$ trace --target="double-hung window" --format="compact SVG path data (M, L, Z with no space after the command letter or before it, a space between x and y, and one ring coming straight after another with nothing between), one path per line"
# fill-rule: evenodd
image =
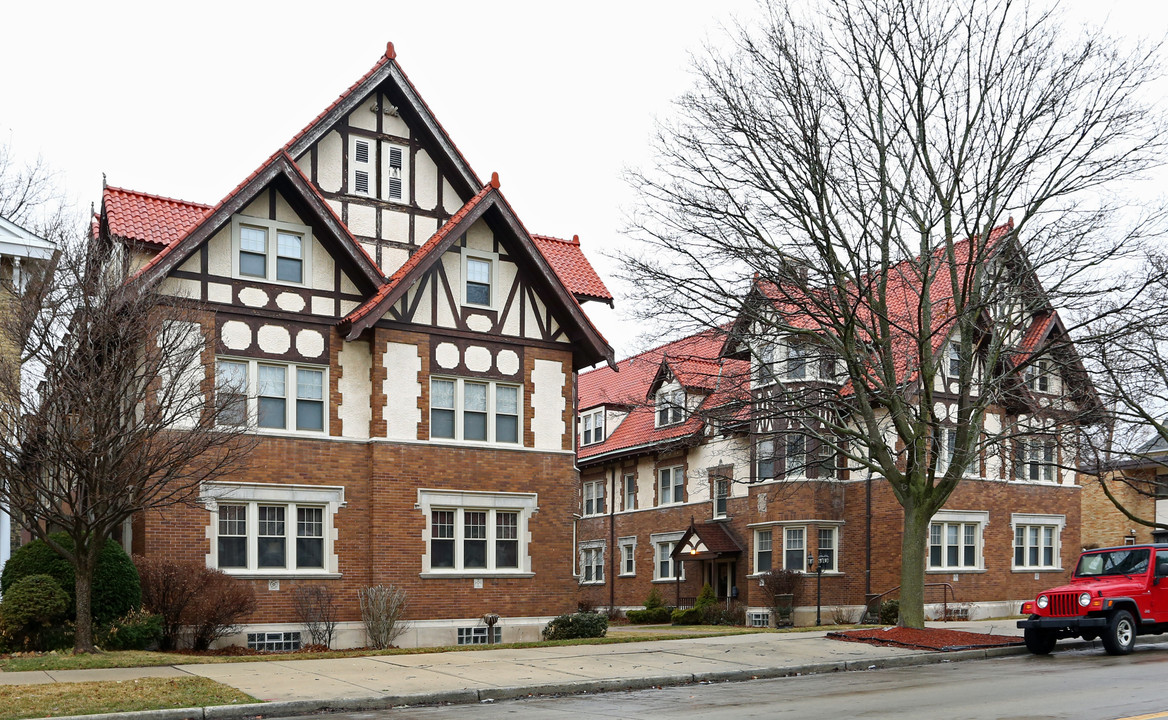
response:
M988 512L981 511L977 512L953 511L944 510L935 515L929 527L928 562L928 570L956 571L980 570L982 566L982 529L988 521Z
M594 541L581 545L580 558L581 582L585 584L600 584L604 582L604 546L603 541L598 542Z
M423 558L423 576L455 573L488 574L514 574L529 571L530 565L527 549L527 521L537 506L536 495L526 493L499 493L447 490L418 489L418 506L426 519L427 551Z
M1038 482L1056 482L1056 472L1057 447L1054 440L1020 439L1016 441L1015 474L1017 479Z
M623 485L623 510L627 511L636 509L636 478L635 474L625 474L622 481Z
M1049 361L1044 359L1040 359L1028 366L1026 370L1026 378L1028 387L1033 391L1045 393L1050 392L1051 385Z
M838 478L836 451L827 441L820 440L817 449L817 470L819 479L834 479Z
M727 505L730 492L730 481L726 478L715 478L713 481L713 516L716 518L724 518L727 514Z
M803 380L807 378L808 374L807 370L809 361L810 349L807 343L793 339L787 342L786 376L788 380Z
M657 393L656 402L656 426L661 427L676 424L684 421L685 395L684 389L663 389Z
M475 258L467 258L466 303L476 305L491 306L491 261Z
M948 364L948 375L950 380L955 380L960 376L961 364L960 343L953 341L948 344L947 358Z
M298 224L240 215L232 217L233 268L234 276L241 278L254 278L269 282L296 285L305 285L309 272L309 263L311 243L311 228Z
M581 445L589 445L599 443L603 441L605 437L605 414L603 409L587 413L582 416L582 432Z
M757 363L755 375L757 385L761 387L771 385L776 381L774 369L774 346L768 343L764 343L758 347L756 361Z
M218 419L220 424L233 425L243 424L247 416L254 417L258 428L272 430L291 430L313 432L324 432L326 416L324 400L325 368L251 360L242 360L219 358L216 369L216 385L217 401L221 407Z
M754 557L755 563L755 574L766 573L772 569L772 535L773 531L769 529L755 531L755 541L754 545L755 551Z
M678 504L684 502L684 472L683 467L663 468L659 469L658 500L658 505Z
M680 570L680 579L674 574L679 572L678 565L671 556L678 540L654 540L655 554L654 580L685 580L683 565Z
M756 480L761 481L772 480L775 476L775 440L772 436L764 439L760 439L756 447Z
M635 563L636 537L623 537L618 539L618 543L620 550L620 569L619 574L622 576L634 576L636 571Z
M806 527L786 527L784 531L784 569L803 572L807 570L806 563Z
M1061 543L1061 532L1065 524L1065 515L1041 515L1013 514L1011 520L1014 532L1013 569L1025 571L1036 570L1054 570L1061 569L1060 551Z
M214 545L207 564L229 573L288 574L320 574L335 570L335 560L331 553L331 531L334 513L344 504L343 488L326 486L274 485L247 483L216 482L205 484L202 499L212 513Z
M834 572L838 569L837 560L838 528L834 527L819 527L818 532L818 546L816 563L822 563L823 572Z
M587 516L603 514L606 510L605 505L605 481L589 481L583 483L583 514Z
M476 381L457 378L432 378L430 397L430 438L514 444L519 443L520 412L520 386L486 381Z
M807 436L796 433L786 435L785 441L786 445L786 477L805 477L807 467Z
M937 429L937 435L933 443L933 449L936 456L936 473L944 473L953 460L955 454L956 442L956 429L951 427L941 427Z

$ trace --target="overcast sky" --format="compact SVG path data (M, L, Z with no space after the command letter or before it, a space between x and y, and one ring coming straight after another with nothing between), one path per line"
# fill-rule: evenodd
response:
M504 193L531 232L562 236L580 235L585 251L617 296L616 312L589 302L585 307L621 358L639 350L638 329L620 313L637 300L611 278L612 264L602 254L619 247L622 212L636 201L620 178L622 168L644 164L654 119L670 114L670 101L689 86L688 59L736 17L747 21L757 12L754 0L580 2L398 2L122 2L12 2L4 9L4 40L0 44L0 136L24 159L40 154L61 172L67 194L83 207L100 200L101 172L112 185L214 204L374 64L392 39L401 65L480 177L499 172ZM1069 17L1104 24L1117 35L1162 37L1168 30L1168 8L1160 2L1076 0L1064 4Z

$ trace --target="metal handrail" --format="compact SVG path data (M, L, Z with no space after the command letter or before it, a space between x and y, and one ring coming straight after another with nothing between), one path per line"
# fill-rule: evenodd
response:
M957 601L955 589L951 583L945 582L939 583L924 583L923 588L943 586L942 621L949 622L948 605L948 594L952 592L955 604ZM900 590L901 586L899 585L872 598L866 605L865 616L873 614L873 606L877 604L883 598L891 594Z

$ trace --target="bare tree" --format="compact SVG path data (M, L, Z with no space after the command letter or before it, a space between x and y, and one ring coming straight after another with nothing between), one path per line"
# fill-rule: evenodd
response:
M254 441L238 400L241 389L221 388L217 400L211 401L215 380L211 317L195 302L161 294L155 286L136 281L122 253L93 241L65 238L55 270L36 291L16 295L0 321L0 344L24 351L0 355L0 394L10 405L0 416L0 498L24 523L28 529L74 566L76 581L75 651L94 652L90 584L100 550L107 538L134 514L194 500L200 485L239 468ZM61 530L73 540L70 548L55 542L50 533Z
M787 450L776 450L806 467L835 456L855 475L883 478L904 510L901 562L901 623L922 627L928 524L969 470L1014 474L1037 452L1045 467L1075 469L1077 460L1061 436L1099 418L1101 409L1070 338L1103 312L1101 295L1125 304L1140 289L1112 271L1133 256L1159 216L1148 212L1121 229L1108 188L1161 162L1161 121L1139 98L1156 69L1155 47L1126 49L1095 31L1066 31L1051 13L1007 0L826 0L803 12L774 0L757 28L739 28L728 51L712 50L696 63L697 81L657 136L655 167L631 176L643 199L630 224L640 246L624 255L626 277L643 295L637 310L656 326L690 331L723 327L731 355L752 360L755 431L774 434ZM1064 392L1047 400L1044 378L1053 378Z

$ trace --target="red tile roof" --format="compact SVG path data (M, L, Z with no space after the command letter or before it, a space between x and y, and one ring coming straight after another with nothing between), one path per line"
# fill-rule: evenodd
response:
M592 299L604 301L612 305L613 297L590 263L582 252L578 235L569 240L548 236L532 234L532 237L540 251L569 291L580 299Z
M672 554L676 558L680 556L688 558L689 554L684 552L686 546L693 544L690 539L696 535L699 540L709 554L718 555L737 554L743 552L744 548L730 533L724 523L707 521L700 524L692 522L683 537L678 540Z
M115 187L106 187L103 191L103 208L111 234L120 239L144 243L159 248L165 248L186 234L209 210L211 206Z
M607 428L608 435L602 443L579 447L578 458L582 460L619 451L682 442L699 435L705 426L701 412L732 406L734 402L744 402L748 395L749 361L728 359L717 360L725 337L721 329L709 330L669 343L618 362L616 370L606 367L582 373L578 379L580 410L606 405L630 408L626 417L616 426ZM705 395L696 412L677 425L657 427L655 408L648 398L650 389L664 362L685 388L699 391Z

